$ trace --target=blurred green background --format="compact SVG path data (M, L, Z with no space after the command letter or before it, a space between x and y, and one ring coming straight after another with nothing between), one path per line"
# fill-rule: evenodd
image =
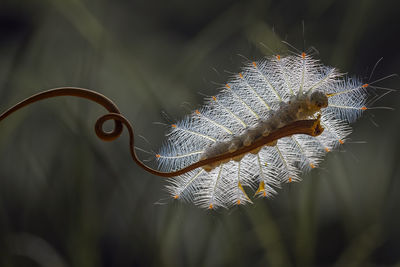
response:
M128 151L128 139L126 133L114 143L105 143L97 139L93 131L95 119L105 113L102 108L85 100L64 97L41 102L19 111L0 124L0 266L277 266L400 266L400 125L399 92L394 92L374 105L392 107L394 111L372 110L356 123L349 141L338 151L328 154L320 168L304 176L301 183L285 186L273 200L257 199L254 205L212 212L170 200L164 190L165 179L148 174L133 164ZM287 51L281 40L285 40L300 50L316 47L323 63L337 67L342 71L368 80L375 63L383 57L371 80L400 72L399 34L400 30L399 1L318 1L221 1L69 0L40 1L0 0L0 111L4 110L24 98L42 90L62 86L75 86L93 89L111 98L135 126L136 134L145 136L148 141L138 138L138 146L148 150L157 150L164 138L165 127L153 123L174 121L202 103L204 94L211 94L229 78L229 72L237 72L244 61L243 57L255 59L269 53L263 44L276 51ZM399 89L400 79L396 77L380 82L380 86Z

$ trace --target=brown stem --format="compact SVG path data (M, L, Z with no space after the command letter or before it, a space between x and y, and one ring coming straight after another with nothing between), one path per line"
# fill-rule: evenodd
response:
M304 120L296 121L272 132L268 136L260 138L249 146L243 147L232 153L228 152L214 157L199 161L195 163L176 171L168 172L162 172L151 168L144 164L137 156L134 146L134 131L132 125L124 116L120 114L118 107L112 101L102 94L87 89L68 87L63 87L42 92L32 96L20 102L0 115L0 122L14 112L25 106L44 99L60 96L72 96L84 98L95 102L106 108L110 113L102 116L95 122L95 130L97 137L104 141L112 141L119 137L123 129L122 124L126 126L129 134L130 144L130 151L133 161L146 171L155 175L165 177L171 177L181 175L197 168L217 162L218 162L248 153L256 149L278 140L284 137L290 136L294 134L305 134L313 136L317 136L321 134L323 130L320 124L319 118L312 120ZM109 120L114 120L115 125L113 131L109 132L104 132L103 127L104 123Z

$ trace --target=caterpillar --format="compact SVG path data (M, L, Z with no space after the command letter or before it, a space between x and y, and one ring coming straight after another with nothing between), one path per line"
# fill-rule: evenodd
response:
M252 202L245 189L249 188L255 190L255 196L268 197L275 195L282 184L301 181L301 174L317 167L321 161L323 156L345 142L346 138L351 132L350 123L354 122L364 111L371 108L366 106L370 89L381 88L371 85L383 79L370 83L364 83L359 79L346 76L333 67L324 66L321 62L304 52L285 56L277 55L250 62L245 65L240 73L233 75L219 93L206 99L206 104L170 127L166 140L159 152L153 155L158 167L154 169L143 163L137 156L132 125L120 112L117 106L108 97L89 89L70 87L57 88L41 92L22 101L0 114L0 122L21 108L44 99L62 96L71 96L84 98L102 105L109 113L102 116L95 122L95 134L104 141L112 141L119 137L125 125L129 134L131 156L135 163L146 171L155 175L169 178L166 189L173 199L191 202L205 209L229 208L236 205L244 205ZM112 119L115 123L112 131L106 132L103 128L104 123Z
M373 86L355 78L347 77L334 68L325 66L315 59L303 52L298 54L285 56L277 55L247 63L240 72L232 77L217 95L208 98L206 105L172 125L163 148L155 155L159 168L164 171L173 171L205 159L236 151L242 147L246 147L274 131L295 121L306 119L320 119L323 132L317 136L296 134L278 139L236 156L213 162L202 167L172 178L166 189L174 199L180 199L208 209L227 208L252 202L244 187L254 188L256 196L269 197L275 195L282 184L300 181L300 174L311 170L318 166L323 156L345 142L346 138L351 132L349 124L353 122L367 109L367 89Z

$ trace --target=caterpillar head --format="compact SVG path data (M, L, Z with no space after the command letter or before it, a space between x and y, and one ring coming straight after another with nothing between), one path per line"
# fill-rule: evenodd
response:
M328 98L326 94L321 91L313 91L309 96L308 103L309 109L314 111L318 111L322 108L326 108L328 105Z
M328 96L321 91L316 90L314 91L309 91L306 93L301 92L296 96L292 97L292 98L288 103L290 113L294 112L295 116L297 120L305 119L308 117L313 115L318 112L323 108L326 108L328 105Z
M311 94L310 99L310 104L317 108L321 109L322 108L326 108L328 105L328 98L325 93L324 93L320 91L315 91Z

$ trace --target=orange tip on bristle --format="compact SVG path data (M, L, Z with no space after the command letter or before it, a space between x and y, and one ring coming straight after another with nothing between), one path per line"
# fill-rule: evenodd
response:
M288 181L290 182L288 183L292 183L292 178L290 176Z
M277 60L279 61L281 58L281 56L280 55L276 55Z
M232 88L228 85L230 84L226 84L227 89L228 88Z
M301 55L304 60L306 56L306 55L303 51L303 53Z
M344 141L341 139L338 140L340 144L344 144Z
M217 101L217 98L214 96L212 96L212 99L215 101Z
M267 191L263 190L263 196L266 197L266 192Z
M363 106L362 108L361 106L361 110L367 110L367 107Z
M254 67L258 67L257 66L256 62L253 61L252 63Z
M173 197L174 199L178 199L179 197L179 195L174 195Z
M369 84L365 83L367 84L364 84L363 83L362 88L365 88L369 86Z
M176 128L177 127L176 124L172 124L171 127Z
M330 152L330 150L327 146L325 149L326 152Z
M316 167L315 166L313 163L310 163L310 166L312 169Z
M243 77L242 73L239 73L239 76L242 80L243 78Z
M210 204L209 207L210 210L213 209L213 204Z
M200 114L199 109L198 111L196 108L195 113L199 115Z
M162 156L160 154L156 154L155 156L156 158L160 158Z
M240 205L241 203L240 199L237 200L237 205Z

